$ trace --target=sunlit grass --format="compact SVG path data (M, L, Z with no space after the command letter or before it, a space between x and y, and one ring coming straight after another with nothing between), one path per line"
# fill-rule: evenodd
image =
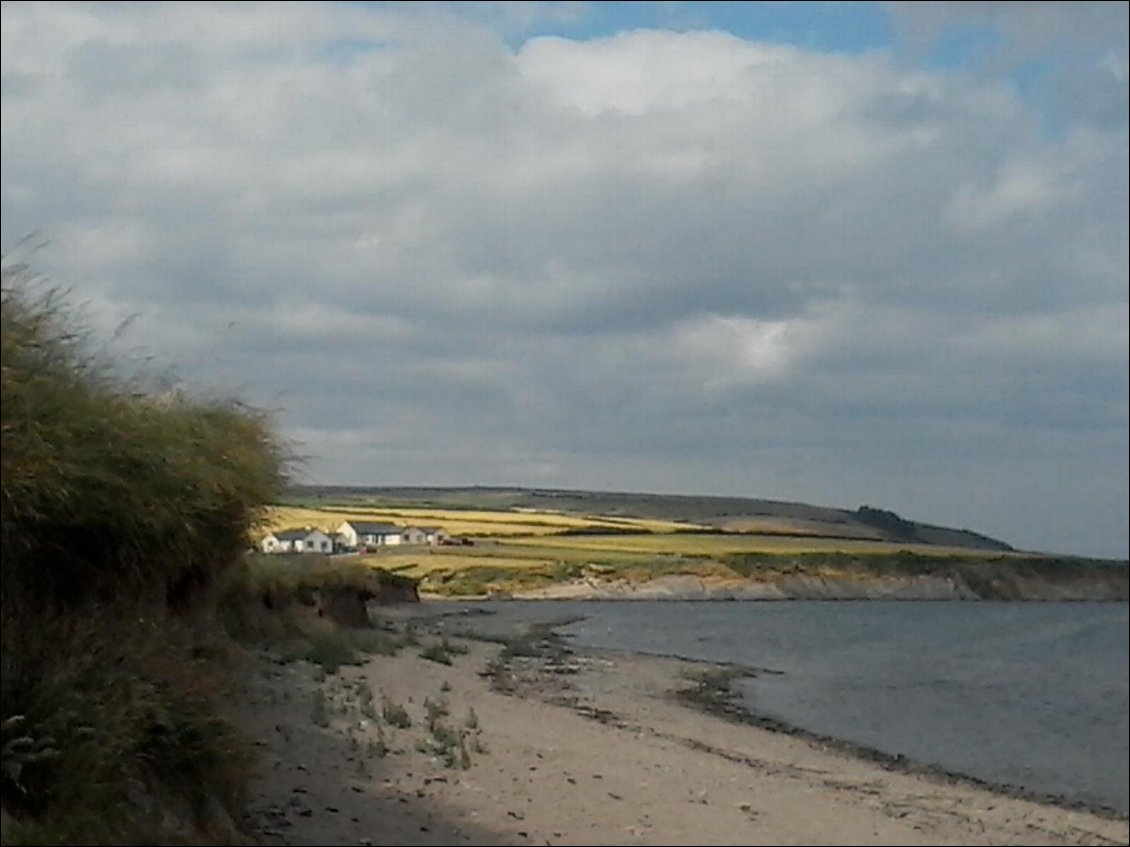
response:
M693 525L669 521L596 516L588 517L565 515L553 512L519 511L488 511L361 507L318 509L290 506L271 506L265 518L265 528L272 530L309 525L329 532L347 520L382 522L399 525L424 525L441 527L452 535L475 537L508 536L538 536L558 534L565 531L589 530L600 531L632 531L650 533L671 533L679 530L694 529Z
M651 535L565 536L552 538L517 538L506 541L510 545L529 545L537 547L547 554L550 548L600 553L666 554L704 558L749 553L793 554L814 553L844 553L864 555L889 554L903 551L930 556L951 556L997 558L1003 555L998 551L985 551L917 544L813 537L791 537L768 535L745 535L680 533L672 535Z
M371 567L380 568L402 575L418 578L440 571L451 572L473 568L527 569L548 567L557 563L553 560L537 557L485 555L467 555L456 552L448 553L437 551L434 555L424 554L385 554L362 557L358 562Z

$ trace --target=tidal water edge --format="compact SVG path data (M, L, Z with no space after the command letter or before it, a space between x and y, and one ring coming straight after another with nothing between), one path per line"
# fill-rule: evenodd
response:
M577 619L557 630L577 646L666 655L745 666L761 672L736 684L748 710L804 730L990 782L1127 814L1130 809L1128 706L1130 647L1127 603L850 602L572 601L513 601L475 605L499 614L536 620Z

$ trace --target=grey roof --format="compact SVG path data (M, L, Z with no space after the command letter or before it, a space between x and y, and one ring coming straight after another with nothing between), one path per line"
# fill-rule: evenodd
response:
M400 534L403 532L403 528L399 526L381 523L354 521L346 521L353 529L357 534L372 535L381 535Z

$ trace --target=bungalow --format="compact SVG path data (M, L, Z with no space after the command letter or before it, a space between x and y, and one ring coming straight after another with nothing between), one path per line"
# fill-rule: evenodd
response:
M422 527L421 530L425 536L425 543L429 545L434 545L443 544L450 540L450 535L446 530L441 527Z
M267 534L260 542L260 548L263 552L272 553L330 553L333 549L333 542L329 535L319 529L307 529L284 530Z
M405 527L402 534L402 543L409 545L433 545L441 544L449 538L449 534L440 527Z
M353 548L368 546L389 546L402 544L404 529L398 526L388 524L357 521L345 521L336 529L335 533L346 547Z

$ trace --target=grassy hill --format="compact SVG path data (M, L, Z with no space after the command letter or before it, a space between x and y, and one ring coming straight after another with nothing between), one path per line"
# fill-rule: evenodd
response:
M757 598L1054 599L1126 599L1128 591L1126 562L1107 562L1019 553L1000 541L974 533L906 521L893 513L865 507L853 512L796 504L747 499L484 488L362 488L308 487L290 490L289 505L271 508L266 522L275 529L297 524L331 530L346 519L440 526L467 543L456 546L420 547L391 546L370 551L359 562L418 580L423 591L446 596L725 596Z
M571 515L663 521L730 532L775 535L897 542L1009 552L1013 548L1007 543L967 529L955 529L906 520L892 512L865 506L853 511L798 503L751 498L484 487L442 488L295 486L288 493L291 500L313 506L347 506L351 504L394 510L398 507L431 508L449 510L535 511Z

